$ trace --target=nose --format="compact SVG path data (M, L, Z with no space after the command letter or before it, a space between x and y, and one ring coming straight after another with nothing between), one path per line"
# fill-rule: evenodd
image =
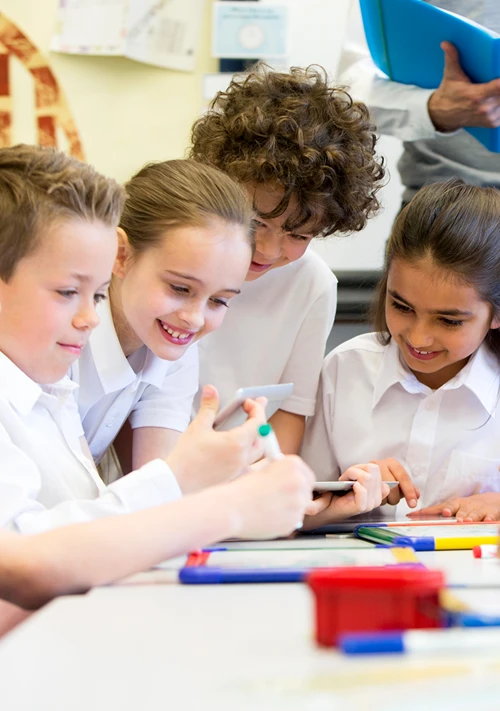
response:
M266 260L273 262L278 260L282 254L282 247L283 235L278 231L266 226L267 227L259 227L256 232L256 251Z
M187 328L198 331L205 325L205 317L202 304L200 303L192 303L188 306L187 306L178 312L178 317L185 323Z
M428 326L422 322L417 321L407 332L407 339L410 345L418 350L427 348L434 343L434 338Z
M82 306L73 319L73 326L79 330L92 330L99 324L100 320L95 308L94 304L86 306Z

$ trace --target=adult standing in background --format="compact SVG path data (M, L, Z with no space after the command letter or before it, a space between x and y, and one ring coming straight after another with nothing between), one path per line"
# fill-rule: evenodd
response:
M394 82L378 71L371 60L364 36L358 0L351 0L351 16L343 53L339 67L341 82L347 84L353 97L367 104L380 133L397 137L403 142L403 152L397 166L404 186L403 203L408 202L423 184L442 181L454 176L462 178L467 183L500 188L500 154L489 151L463 128L473 126L500 127L500 78L484 84L473 84L461 68L457 50L449 42L442 42L445 64L442 82L435 91ZM500 34L500 3L496 0L427 0L432 5L468 18Z

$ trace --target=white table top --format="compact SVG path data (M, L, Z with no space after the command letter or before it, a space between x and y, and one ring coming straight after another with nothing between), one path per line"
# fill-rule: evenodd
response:
M470 653L462 656L346 658L331 650L317 648L312 640L314 625L312 596L307 586L301 584L186 586L165 582L161 584L124 585L97 589L87 595L62 598L47 606L5 639L0 646L0 707L2 711L153 711L157 709L225 711L331 711L337 709L372 711L420 710L500 709L500 655ZM454 571L469 569L479 574L485 561L475 561L470 551L419 554L424 563Z

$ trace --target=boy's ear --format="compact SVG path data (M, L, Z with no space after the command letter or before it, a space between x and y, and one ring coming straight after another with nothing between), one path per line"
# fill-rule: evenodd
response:
M124 279L126 272L126 265L132 254L132 250L126 232L120 227L117 228L118 244L118 249L113 268L113 274L118 277Z

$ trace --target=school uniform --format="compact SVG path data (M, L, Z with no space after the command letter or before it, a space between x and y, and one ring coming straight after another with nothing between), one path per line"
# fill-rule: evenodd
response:
M189 424L193 398L198 388L198 355L196 343L179 359L173 362L159 359L145 345L127 358L124 354L114 326L109 301L105 301L99 307L100 325L93 332L78 361L74 363L70 371L70 378L80 385L77 395L78 405L85 435L95 461L99 462L128 418L133 429L143 427L158 427L183 432Z
M385 346L379 343L374 333L358 336L339 346L326 357L322 371L315 415L308 422L301 454L314 470L318 480L334 480L351 465L392 457L404 466L421 492L419 505L423 507L444 501L454 496L463 497L478 493L500 491L500 364L484 343L456 376L435 391L420 383L404 362L394 341Z
M0 352L0 525L24 533L33 533L80 521L87 521L113 514L135 511L176 499L182 495L174 475L163 460L153 460L138 470L107 487L102 482L91 458L84 453L81 440L83 433L74 393L78 386L67 377L53 385L41 386L34 382L4 354Z
M279 408L300 415L313 415L317 386L326 343L335 316L337 280L321 257L309 250L298 260L264 274L254 281L244 283L240 294L231 301L227 314L221 327L204 338L199 344L200 364L200 385L213 384L218 388L222 406L230 401L238 388L250 386L294 382L294 392Z

